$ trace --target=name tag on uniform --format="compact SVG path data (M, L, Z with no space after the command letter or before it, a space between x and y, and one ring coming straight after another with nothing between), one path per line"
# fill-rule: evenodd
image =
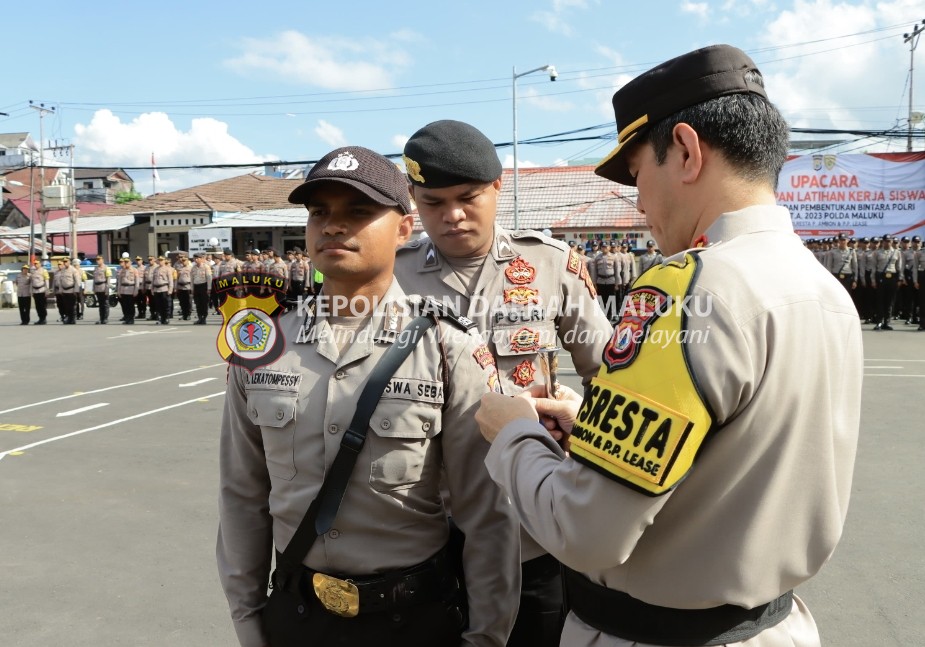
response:
M434 404L443 404L444 400L443 384L442 382L409 378L392 377L382 394L383 399L399 399L428 402Z

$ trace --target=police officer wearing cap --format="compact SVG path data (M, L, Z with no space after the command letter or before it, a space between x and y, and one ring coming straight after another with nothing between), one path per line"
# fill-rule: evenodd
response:
M646 246L646 252L639 256L640 268L640 275L662 262L663 258L662 254L658 250L654 240L648 240Z
M626 303L634 312L619 322L589 389L558 400L486 394L477 417L485 437L493 443L486 462L491 475L511 497L526 528L564 564L571 611L561 641L570 647L652 645L819 646L820 638L810 612L792 590L816 574L831 555L839 539L847 511L859 426L863 359L860 327L849 294L803 247L786 208L776 205L775 188L788 152L788 125L767 97L761 72L744 52L725 44L694 51L662 64L632 80L613 96L619 145L595 170L601 176L639 189L638 205L667 261L636 281ZM536 413L558 420L555 437L570 431L568 456ZM668 307L688 297L689 308Z
M42 266L41 262L38 258L34 258L32 262L32 267L30 271L30 290L35 306L37 317L36 325L45 325L47 314L47 291L49 287L49 275L46 269Z
M488 477L483 463L487 448L472 418L480 397L498 382L496 368L468 323L439 308L428 311L440 317L392 374L383 393L359 399L382 356L395 345L408 346L406 329L423 300L407 295L392 275L396 248L411 236L413 220L406 180L396 164L366 148L352 146L333 150L316 163L288 199L307 208L306 248L325 275L324 291L305 310L281 315L278 330L284 341L279 357L251 371L235 365L230 370L221 432L219 570L241 646L282 645L503 646L514 620L519 588L518 528L506 499ZM343 443L358 453L345 487L336 492L334 513L316 515L309 537L322 530L306 553L292 557L289 545L309 508L329 474L337 472ZM467 536L461 557L468 591L468 625L463 627L458 574L452 570L446 547L449 530L440 488L442 473L452 495L454 519ZM361 450L351 427L356 410L373 408ZM266 596L273 544L278 552L272 597Z
M21 269L21 273L16 277L15 282L17 296L17 300L21 321L21 325L28 325L30 321L31 301L31 278L29 264L24 264Z
M124 326L134 324L135 303L143 282L142 271L132 266L129 258L120 258L120 268L117 272L116 281L116 290L122 313L121 320Z
M858 263L855 251L848 246L848 237L840 233L836 238L836 247L828 251L824 265L839 281L850 295L857 286L858 272Z
M877 252L874 259L875 267L875 273L874 284L877 289L877 299L876 322L874 330L894 330L890 323L892 318L895 299L904 272L903 257L899 250L895 248L895 238L888 234L882 237L881 247Z
M913 240L907 236L902 236L900 240L900 245L899 250L903 260L903 281L898 292L899 304L899 318L909 325L918 323L918 319L915 315L916 303L917 299L913 282L913 273L912 269L914 261L915 250L911 244Z
M502 168L492 141L473 126L459 121L443 120L428 124L414 133L404 147L404 163L419 216L428 237L400 248L394 272L406 292L432 296L449 303L476 324L486 344L483 354L495 357L504 393L513 393L545 382L540 349L559 345L571 354L577 373L589 381L612 329L596 300L594 286L583 259L563 243L533 231L508 231L496 223L497 200L500 193ZM559 565L525 533L522 537L523 585L519 614L509 645L557 645L563 606ZM455 518L456 501L451 502Z
M925 288L922 284L925 280L925 252L922 248L922 241L920 235L914 235L912 238L913 255L912 260L912 277L913 287L915 291L915 308L913 312L913 323L917 323L919 331L925 330L925 308L922 303L925 303Z
M190 271L190 275L192 286L192 296L196 311L196 320L193 325L205 325L207 320L209 303L209 293L212 281L212 271L211 267L205 260L205 254L199 252L194 255L194 264Z
M112 271L105 263L105 258L101 255L96 255L96 263L92 275L93 290L99 313L99 319L98 324L107 324L108 320L110 307L109 300L109 285L112 275Z

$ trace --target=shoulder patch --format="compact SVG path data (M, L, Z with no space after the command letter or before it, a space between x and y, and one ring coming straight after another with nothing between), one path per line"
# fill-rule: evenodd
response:
M693 253L678 261L654 268L645 274L645 285L637 284L628 297L613 336L604 353L604 362L588 388L574 424L570 444L571 455L578 462L620 483L650 496L667 493L685 478L715 422L690 369L686 347L688 343L707 342L706 336L696 339L690 336L682 304L696 282L700 264L697 254Z

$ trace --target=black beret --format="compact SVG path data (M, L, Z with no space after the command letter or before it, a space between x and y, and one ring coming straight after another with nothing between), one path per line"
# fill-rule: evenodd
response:
M867 237L863 237L859 239L859 242L864 243L869 243L870 241L871 240Z
M665 62L635 78L615 93L612 100L618 133L616 148L594 169L597 175L625 185L636 186L635 180L628 172L624 147L635 138L645 133L652 125L686 108L719 97L734 94L755 94L767 99L764 87L747 72L758 72L756 65L743 51L728 45L715 45L691 52Z
M228 255L233 255L233 251L229 248L224 248L222 252L223 254Z
M428 188L440 188L473 182L493 182L501 176L502 168L494 145L484 134L474 127L463 122L451 120L441 120L426 125L413 134L405 145L403 158L409 180L412 184Z
M902 238L901 236L900 242L908 242L910 241L909 237L905 236L903 236Z
M647 247L655 247L656 244L655 241L650 239L650 240L647 241Z
M291 192L288 199L291 204L307 204L311 194L321 182L335 182L345 184L359 191L372 200L379 204L399 207L405 215L412 212L407 181L398 166L383 156L367 148L356 146L349 146L336 149L328 153L312 167L302 185Z
M884 241L890 241L894 240L892 236L888 234L886 234L881 237L881 239Z
M913 241L911 242L921 242L921 237L917 235L914 235L911 240Z

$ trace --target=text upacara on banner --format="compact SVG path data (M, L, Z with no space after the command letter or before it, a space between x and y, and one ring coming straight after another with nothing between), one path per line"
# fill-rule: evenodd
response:
M611 339L603 353L604 362L588 388L572 429L570 451L573 459L615 480L652 496L663 494L673 488L689 471L700 447L712 425L712 418L689 370L686 355L686 316L683 308L671 307L689 296L700 267L700 259L696 253L688 253L682 260L654 266L639 278L624 301L624 308ZM656 337L669 343L652 343Z
M883 235L925 235L925 154L815 154L796 157L787 161L781 172L776 196L778 204L789 209L796 234L804 237L833 236L840 233L855 237L879 237Z

